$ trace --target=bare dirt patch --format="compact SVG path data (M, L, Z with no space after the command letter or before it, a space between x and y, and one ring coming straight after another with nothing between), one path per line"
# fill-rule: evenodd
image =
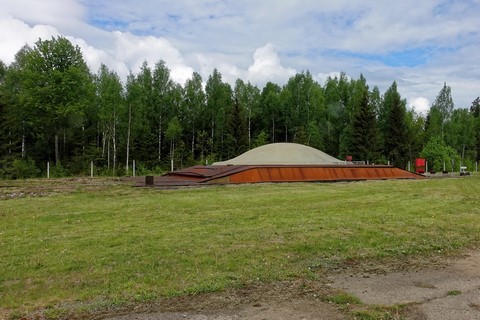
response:
M77 178L63 178L41 179L15 180L0 180L0 200L4 200L31 197L45 197L75 192L80 190L93 192L110 188L117 185L128 185L132 182L122 180L119 178L89 178L79 177Z
M185 319L196 320L212 319L217 320L258 319L298 320L303 319L331 320L348 318L348 314L338 308L333 304L325 301L324 297L333 291L319 281L297 281L268 284L260 284L238 289L230 289L222 292L175 298L154 304L138 306L133 310L125 310L121 313L96 315L96 319L121 320L152 320L156 319L169 320Z
M468 253L450 260L444 265L438 265L432 268L412 270L382 274L369 273L340 275L330 277L332 287L344 290L358 297L366 304L388 306L404 304L409 304L411 313L408 319L480 319L480 311L478 307L480 300L480 251Z

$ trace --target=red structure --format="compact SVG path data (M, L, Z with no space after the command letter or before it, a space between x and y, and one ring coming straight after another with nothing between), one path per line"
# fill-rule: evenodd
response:
M415 163L415 172L421 174L425 173L426 169L426 159L422 158L416 158Z

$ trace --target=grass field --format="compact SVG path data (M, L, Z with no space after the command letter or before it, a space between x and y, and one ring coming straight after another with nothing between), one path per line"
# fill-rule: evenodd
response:
M137 302L152 301L161 297L214 291L233 286L240 286L259 281L272 281L296 278L314 278L347 262L399 260L477 246L480 239L480 176L457 179L436 179L416 181L382 181L324 184L265 184L170 190L135 188L115 180L87 179L0 181L0 314L24 314L37 309L65 305L76 305L79 311Z

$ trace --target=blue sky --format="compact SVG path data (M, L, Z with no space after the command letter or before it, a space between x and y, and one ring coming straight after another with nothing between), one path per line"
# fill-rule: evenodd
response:
M0 59L8 64L12 62L15 54L26 42L31 45L40 37L44 39L59 35L65 36L81 47L87 62L94 72L102 62L125 78L129 71L137 72L144 60L152 66L162 58L167 64L175 81L182 83L196 70L206 80L215 67L221 72L225 81L232 83L238 78L250 81L261 87L269 80L283 85L294 73L309 70L322 85L327 76L343 72L356 79L362 72L371 87L377 85L383 93L395 80L403 98L420 112L428 109L445 82L452 88L452 93L456 107L468 107L480 93L480 66L478 56L480 45L480 0L436 1L428 0L380 1L262 0L171 0L144 0L140 2L125 0L0 0L0 29L10 31L0 34Z

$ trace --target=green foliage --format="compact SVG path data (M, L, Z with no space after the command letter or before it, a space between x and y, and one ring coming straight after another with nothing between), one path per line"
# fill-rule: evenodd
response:
M353 149L353 143L352 139L353 133L353 125L351 124L346 126L345 126L339 138L339 150L340 158L344 159L347 155L348 156L352 155ZM359 159L353 159L356 161L362 161Z
M68 170L66 170L63 166L59 164L60 165L55 165L51 167L50 168L50 177L55 178L61 178L66 177L69 175Z
M348 293L342 292L341 293L337 293L337 294L326 297L326 301L334 303L338 305L358 304L362 304L361 300L357 297Z
M212 148L209 152L220 154L221 157L227 152L224 143L227 133L226 126L230 106L232 106L232 89L228 83L223 82L221 73L215 68L212 74L208 79L205 87L206 97L206 111L204 114L204 122L212 140Z
M33 159L14 159L11 163L11 165L6 164L0 173L3 177L11 179L22 179L38 177L41 171L37 168Z
M354 160L373 162L377 160L377 154L378 140L375 114L369 103L368 91L365 89L358 109L353 120L352 129L352 144L351 149Z
M191 158L199 157L202 161L206 150L205 142L206 140L206 133L202 127L202 115L204 114L206 106L206 100L205 93L202 86L202 78L198 73L194 72L191 79L188 79L185 85L184 102L184 108L186 121L184 127L186 135L191 142Z
M431 108L437 109L441 116L442 130L443 134L443 129L447 121L449 120L454 109L454 105L453 100L451 94L451 89L445 82L444 85L437 96Z
M242 108L244 112L247 121L248 149L252 148L252 136L254 133L254 125L258 120L260 113L259 107L260 107L260 89L249 82L247 83L240 79L237 79L234 90L234 95L239 104Z
M393 165L401 168L405 168L408 158L407 154L408 150L408 135L406 123L406 101L401 99L400 95L397 90L396 82L395 81L385 94L384 98L383 107L384 118L381 126L384 142L384 155L390 160Z
M461 295L462 293L462 291L458 290L452 290L447 292L447 296L454 296Z
M27 113L32 114L33 125L44 129L39 132L49 136L52 132L55 137L53 141L55 158L55 163L59 165L61 156L65 156L71 151L66 149L67 143L67 130L74 130L81 127L84 109L88 104L93 96L90 74L79 47L74 47L66 38L59 37L49 40L39 40L33 49L25 54L25 63L20 71L22 90L19 94L21 106L27 108ZM60 146L60 136L64 138Z
M266 131L261 131L254 140L252 146L252 148L256 148L257 147L262 146L268 143L268 138L266 133L264 132Z
M248 150L248 143L249 145L248 136L248 131L246 118L244 115L243 109L241 108L237 99L236 98L229 115L227 122L227 147L228 151L227 156L229 158L235 157L243 153Z
M444 141L439 137L432 137L421 152L420 156L424 158L428 161L428 167L430 171L442 171L444 164L447 171L453 170L452 165L452 160L459 166L460 157L456 153L454 149L446 145Z
M308 124L307 130L308 138L307 145L320 150L324 150L325 146L323 135L320 127L317 123L316 121L310 121Z
M468 109L455 109L452 113L450 121L446 124L445 131L445 142L450 146L461 156L462 160L468 158L475 159L475 119ZM469 152L471 156L467 156Z
M424 126L425 128L425 118L419 114L414 110L409 110L406 114L405 121L407 129L406 146L407 147L408 159L411 163L414 163L415 158L418 157L425 144L426 144Z
M480 161L480 97L477 97L472 103L472 104L470 108L470 112L473 116L474 118L475 142L476 162Z
M279 122L280 116L280 97L281 89L278 85L271 82L268 82L263 89L261 95L261 102L262 114L261 118L263 119L262 127L267 128L269 133L270 139L269 138L270 143L278 142L277 139L277 131L279 131L278 127L280 126Z
M168 141L173 142L178 139L181 135L183 130L180 123L179 119L177 117L173 117L168 124L167 129L165 133L165 136Z

